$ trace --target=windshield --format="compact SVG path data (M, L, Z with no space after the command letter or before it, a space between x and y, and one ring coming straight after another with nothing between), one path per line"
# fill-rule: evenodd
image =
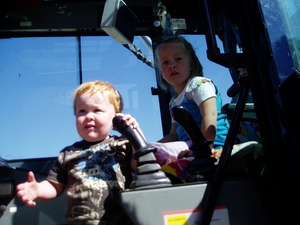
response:
M157 140L162 137L160 114L157 96L151 96L151 87L156 87L156 79L153 69L140 61L128 50L108 36L102 37L80 37L80 52L78 51L79 41L76 37L47 37L0 39L0 46L0 90L1 96L0 101L3 111L0 118L0 135L1 139L0 146L0 157L7 159L26 158L56 156L62 148L80 140L76 130L72 106L72 93L80 82L80 69L82 73L82 82L94 80L101 80L111 82L121 94L124 100L124 113L128 113L136 117L144 131L145 135L153 140ZM141 40L137 37L134 43L142 49L143 53L152 58L152 53L143 44ZM112 130L112 134L119 134Z
M81 81L101 80L110 82L121 94L124 100L124 112L133 115L137 120L146 137L148 142L153 142L163 138L158 97L151 94L151 87L157 87L155 70L141 61L131 52L108 36L95 36L91 37L44 37L0 39L0 102L2 109L0 120L0 156L5 159L14 159L48 157L57 156L61 149L81 139L76 131L72 105L72 93ZM230 101L225 92L233 82L229 79L228 70L209 61L206 56L206 44L203 36L197 35L186 37L194 46L203 65L205 76L214 80L222 91L224 105ZM152 51L147 48L139 37L135 37L133 44L140 48L143 54L153 60ZM115 130L110 133L120 135Z
M283 15L285 25L288 31L287 34L289 40L289 44L291 49L294 62L299 72L300 64L300 13L300 1L298 0L282 0L284 1L279 1Z

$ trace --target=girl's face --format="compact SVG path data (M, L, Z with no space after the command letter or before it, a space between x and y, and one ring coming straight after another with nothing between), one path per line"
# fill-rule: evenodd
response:
M85 140L91 142L95 142L100 141L106 138L109 134L111 130L112 124L112 120L116 114L114 107L109 100L108 95L98 93L90 95L90 93L85 93L78 96L75 103L76 105L76 113L75 111L76 119L76 124L77 130L80 136Z
M165 80L171 85L172 85L175 90L178 94L183 90L190 76L192 68L190 56L185 50L181 43L167 43L160 47L158 54L158 60L159 64L160 72Z

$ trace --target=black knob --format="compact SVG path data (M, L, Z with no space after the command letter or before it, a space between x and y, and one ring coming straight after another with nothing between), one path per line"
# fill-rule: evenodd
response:
M147 144L147 143L143 137L139 132L137 129L133 129L132 126L128 126L126 125L126 121L123 120L122 117L118 116L113 118L113 125L115 129L127 138L132 145L136 150L143 148L148 145Z
M172 109L172 117L182 126L189 136L191 141L194 143L201 144L207 144L208 140L205 139L200 129L195 120L188 110L182 106L174 106ZM210 141L209 141L210 142L209 144L213 143Z

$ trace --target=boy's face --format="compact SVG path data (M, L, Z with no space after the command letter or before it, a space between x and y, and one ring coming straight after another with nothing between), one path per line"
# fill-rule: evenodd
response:
M95 142L100 141L106 138L109 134L111 130L112 124L112 120L116 114L114 107L109 100L108 95L97 93L90 96L90 93L85 93L77 97L75 102L76 106L76 113L75 111L76 119L76 123L77 131L82 138L87 141L91 142Z

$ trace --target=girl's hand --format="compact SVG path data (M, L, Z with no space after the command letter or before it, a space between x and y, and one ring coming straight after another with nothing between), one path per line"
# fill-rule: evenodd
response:
M188 158L186 157L191 157L193 152L191 151L193 150L183 150L185 151L181 151L178 155L177 158L179 159Z

